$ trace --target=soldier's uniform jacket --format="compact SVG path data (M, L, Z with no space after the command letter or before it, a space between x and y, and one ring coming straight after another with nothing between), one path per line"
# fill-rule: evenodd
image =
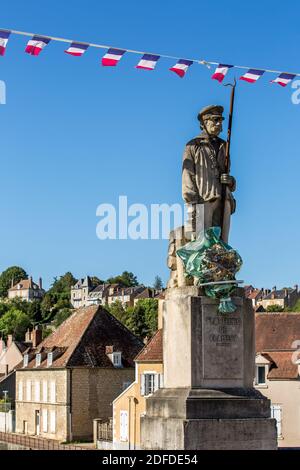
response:
M207 134L204 132L187 143L183 156L182 179L182 194L183 198L186 203L196 204L214 201L221 198L222 190L222 186L220 182L220 175L226 172L225 167L225 158L226 142L222 139L218 137L208 138ZM235 201L228 187L227 190L227 197L231 202L231 212L235 212ZM236 190L233 186L232 190Z

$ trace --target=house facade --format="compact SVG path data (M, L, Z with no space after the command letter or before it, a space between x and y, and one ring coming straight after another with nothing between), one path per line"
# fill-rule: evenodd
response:
M42 287L42 278L39 278L39 282L38 284L33 281L32 277L29 277L29 279L25 279L20 281L14 285L12 280L12 285L8 292L8 299L20 298L21 300L30 301L43 298L45 291Z
M146 398L156 391L159 388L163 387L163 351L162 330L158 330L154 336L138 355L135 360L135 381L122 393L113 401L113 448L120 450L129 450L140 449L140 416L146 412Z
M272 417L277 420L278 447L300 447L300 326L300 313L260 313L256 314L256 366L255 387L264 395L271 400L271 409Z
M91 306L78 309L36 348L28 348L23 355L23 365L16 370L16 432L64 441L79 440L91 440L93 432L93 420L100 417L106 419L112 415L112 402L128 384L134 380L134 358L143 345L140 341L111 315L100 306Z

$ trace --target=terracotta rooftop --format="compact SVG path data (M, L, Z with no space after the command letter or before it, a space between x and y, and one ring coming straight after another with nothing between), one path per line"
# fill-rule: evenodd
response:
M300 339L300 313L288 312L290 313L256 313L256 352L287 350L292 350L296 346L292 346L293 342Z
M163 339L162 328L155 333L155 334L148 343L137 356L134 361L143 362L163 362Z
M112 368L114 367L106 352L106 346L113 346L114 351L122 352L122 365L125 367L133 367L136 354L141 350L143 343L124 326L113 316L100 306L93 305L78 309L35 349L28 349L28 354L33 353L33 356L28 365L28 368L43 368L47 367L47 357L44 357L39 367L35 367L35 353L43 351L48 352L57 350L58 354L56 359L54 355L53 364L48 368L74 367L78 366L89 367L99 367Z
M283 379L297 379L299 375L298 369L298 365L293 363L293 356L292 358L293 351L279 351L277 352L263 353L262 355L266 357L267 359L271 361L271 365L269 370L268 377L269 380L276 379L278 380Z
M260 295L262 295L262 290L260 289L252 289L254 290L249 290L245 292L245 296L249 299L255 299Z
M40 289L39 285L32 281L32 279L25 279L20 281L10 288L9 291L11 291L23 289L28 289L30 288L36 290L36 289Z

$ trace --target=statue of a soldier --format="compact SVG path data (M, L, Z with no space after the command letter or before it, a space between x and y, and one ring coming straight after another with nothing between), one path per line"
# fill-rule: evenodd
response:
M196 137L187 143L183 157L182 180L182 192L183 198L188 208L189 219L186 226L175 229L170 235L168 265L171 270L171 277L169 283L169 287L184 285L189 282L184 278L183 268L176 256L176 250L189 241L196 238L200 231L215 226L221 227L223 241L228 242L231 215L235 210L235 200L232 195L236 186L235 179L226 172L226 142L218 136L222 130L223 113L224 107L216 105L211 105L202 109L198 115L202 132Z
M191 225L190 229L196 237L201 230L214 226L220 226L222 230L222 237L225 242L228 242L229 229L230 225L230 216L235 210L235 201L231 193L235 190L235 179L226 172L225 163L226 142L218 136L222 130L223 112L223 106L212 105L206 107L199 112L198 118L202 132L196 137L187 143L185 149L183 158L182 179L182 192L183 198L186 204L190 205L191 221ZM222 185L226 187L222 192ZM224 202L222 198L224 194Z

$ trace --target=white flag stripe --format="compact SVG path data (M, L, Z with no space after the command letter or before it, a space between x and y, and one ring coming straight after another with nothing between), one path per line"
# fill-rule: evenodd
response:
M122 56L123 55L112 54L108 54L108 53L102 58L116 60L120 60Z
M155 61L141 60L138 64L139 67L154 68L157 62Z

